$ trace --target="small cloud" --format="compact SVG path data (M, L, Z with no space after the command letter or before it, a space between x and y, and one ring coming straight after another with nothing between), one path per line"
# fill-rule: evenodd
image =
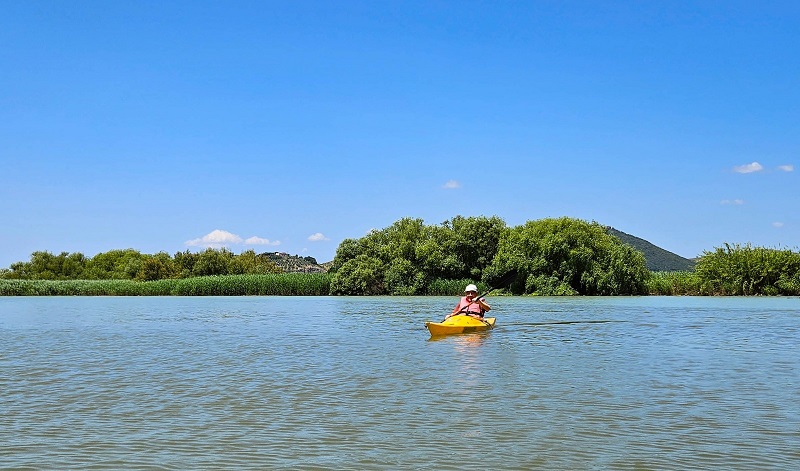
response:
M781 228L785 225L784 224L783 222L773 222L772 225L773 227L777 228Z
M245 239L244 243L247 245L267 245L276 246L281 244L281 242L276 240L277 241L272 241L268 239L262 238L255 236Z
M449 180L444 184L442 188L447 189L457 189L461 188L461 183L455 180Z
M308 240L314 242L331 240L328 238L323 234L318 232L308 237Z
M777 168L785 172L790 172L794 171L794 166L792 165L788 165L788 164L786 165L782 165Z
M752 162L752 163L739 166L733 168L734 172L745 174L757 172L763 170L763 166L757 162Z
M739 199L729 200L725 199L727 200L722 200L721 203L723 205L742 205L744 204L744 200Z
M190 240L185 242L185 245L199 247L212 247L217 248L232 244L238 244L242 242L242 239L238 235L225 231L217 229L200 238Z

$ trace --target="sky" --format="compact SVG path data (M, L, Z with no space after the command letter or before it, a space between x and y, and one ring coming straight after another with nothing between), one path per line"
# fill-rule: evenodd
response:
M567 216L608 225L689 258L727 243L797 249L800 239L800 2L734 1L607 2L603 1L139 1L135 2L0 0L0 267L27 260L34 251L97 253L130 247L143 253L174 252L224 246L233 251L282 252L331 261L340 242L385 227L406 216L434 225L457 216L499 216L511 227L542 218Z

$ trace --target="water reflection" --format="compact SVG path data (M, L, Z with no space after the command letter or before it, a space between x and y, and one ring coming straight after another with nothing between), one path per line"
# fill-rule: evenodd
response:
M451 342L457 345L466 345L476 347L483 344L487 337L491 335L490 331L486 332L480 332L439 336L433 336L428 338L427 342Z

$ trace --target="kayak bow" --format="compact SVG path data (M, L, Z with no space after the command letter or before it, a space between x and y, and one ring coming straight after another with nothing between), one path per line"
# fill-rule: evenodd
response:
M425 322L425 326L430 332L431 336L441 336L445 335L469 333L489 330L493 328L496 320L494 317L483 318L483 321L467 315L457 315L449 318L440 323L431 321Z

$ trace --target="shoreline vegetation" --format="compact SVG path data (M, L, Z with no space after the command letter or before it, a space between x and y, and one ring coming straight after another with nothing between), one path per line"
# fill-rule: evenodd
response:
M265 275L214 275L181 279L149 281L123 280L8 280L0 279L0 296L330 296L332 273L281 273ZM800 284L796 283L781 292L745 294L744 290L721 290L711 291L694 272L653 272L646 283L647 289L643 295L658 296L750 296L755 295L800 296ZM464 287L470 280L440 280L433 280L424 292L414 294L418 296L461 296ZM514 295L507 290L495 290L493 296ZM486 283L478 282L480 292L490 289ZM534 293L524 296L542 296Z
M236 255L226 249L147 255L132 249L111 251L89 258L79 253L33 252L30 262L17 262L8 269L0 269L0 296L243 296L254 295L307 296L344 295L460 295L466 283L476 282L482 292L507 273L516 272L516 279L500 295L567 296L685 295L704 296L800 296L800 252L790 250L727 244L698 256L692 270L650 271L644 253L617 236L619 232L597 223L568 218L544 219L509 228L500 217L456 217L439 225L427 225L420 219L405 218L382 230L374 230L360 239L346 239L341 243L332 262L320 265L311 257L300 257L277 253L256 254L252 249Z
M169 279L149 281L124 280L120 279L106 280L0 280L0 295L5 296L317 296L328 295L330 287L330 275L326 273L281 273L279 274L245 275L213 275L180 279Z

